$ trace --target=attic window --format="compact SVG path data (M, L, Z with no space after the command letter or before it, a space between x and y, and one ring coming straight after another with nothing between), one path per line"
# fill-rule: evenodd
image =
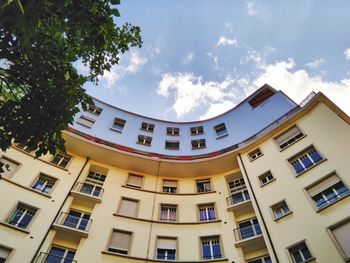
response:
M255 108L261 104L269 98L275 94L276 93L272 90L268 88L266 88L261 91L250 100L249 99L249 104L254 108Z

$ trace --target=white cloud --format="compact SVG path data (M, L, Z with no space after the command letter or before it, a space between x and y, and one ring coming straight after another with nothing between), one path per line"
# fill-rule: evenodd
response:
M205 54L207 55L213 59L213 66L214 70L218 71L220 70L218 62L218 56L215 56L213 53L209 52Z
M316 60L312 62L305 64L305 66L310 68L313 69L317 68L326 62L327 61L323 58Z
M247 4L247 12L249 16L254 16L259 14L260 13L259 10L257 10L254 2L252 1L248 1Z
M238 44L238 43L236 39L235 38L231 39L227 38L223 36L221 36L215 46L224 46L229 45L236 46L237 48Z
M233 23L227 21L225 22L224 23L224 27L230 31L232 32L234 27Z
M344 52L344 53L346 60L350 60L350 48L347 48Z
M227 95L226 90L233 84L233 79L228 77L221 82L203 81L202 76L196 76L191 73L181 73L173 74L170 73L163 75L156 92L159 95L167 97L172 96L174 99L173 109L176 113L177 117L181 117L188 113L193 111L202 106L211 103L221 103Z
M327 96L348 114L350 114L350 106L349 102L350 94L350 79L345 79L334 82L328 81L323 79L322 76L316 75L311 76L306 70L295 70L296 65L292 58L288 60L274 63L265 66L261 74L255 79L252 82L254 86L259 87L266 83L267 83L278 90L282 90L295 101L299 103L312 91L316 92L320 91Z
M260 69L264 67L265 66L265 62L263 58L263 55L259 52L253 49L249 48L247 50L247 56L239 61L241 64L245 64L252 61L255 65L256 67ZM269 51L267 52L270 52L270 48Z
M141 56L139 52L135 50L131 50L127 55L121 58L121 63L118 65L113 66L110 70L110 71L105 70L103 76L101 77L101 81L105 81L106 85L105 88L110 88L127 75L130 74L134 74L139 71L142 67L144 65L147 63L147 58Z
M191 52L187 54L183 57L182 62L183 64L187 64L193 61L194 57L194 54L195 53Z
M199 120L204 120L209 118L217 116L227 111L235 106L235 105L236 104L229 100L226 100L220 103L211 103L208 110L207 111L204 115L200 116Z

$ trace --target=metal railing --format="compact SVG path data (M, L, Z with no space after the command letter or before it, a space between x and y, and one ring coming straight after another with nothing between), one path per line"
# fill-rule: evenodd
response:
M238 228L233 230L236 241L239 241L247 239L253 237L258 236L262 234L261 229L259 224L253 224L251 225L246 227Z
M104 191L104 190L101 186L89 183L84 182L77 182L74 187L73 190L84 194L89 195L93 197L101 198Z
M86 232L88 232L91 224L92 223L92 219L88 219L81 217L74 216L69 214L70 213L61 212L59 216L56 221L56 225L61 225L70 228Z
M40 252L40 253L35 262L36 263L55 263L59 262L70 263L77 263L77 261L75 260L64 257L62 257L55 255L43 252Z
M250 200L250 196L247 189L246 188L241 189L241 190L234 193L230 196L226 198L227 204L229 206L235 205Z

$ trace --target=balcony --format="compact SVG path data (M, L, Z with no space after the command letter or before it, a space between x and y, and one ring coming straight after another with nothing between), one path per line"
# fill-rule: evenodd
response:
M55 263L59 262L70 263L77 263L77 261L75 260L69 259L71 258L62 257L55 255L47 253L41 252L40 253L35 262L36 263Z
M90 226L93 220L88 218L90 217L85 215L81 217L75 216L70 213L61 212L59 216L53 225L53 228L64 233L66 233L70 235L71 236L83 237L87 237Z
M241 223L239 228L233 230L236 242L235 245L237 247L241 247L245 253L260 249L266 247L263 237L259 223L251 224L248 222L246 222L242 224ZM253 220L256 221L256 219Z
M84 201L96 203L101 203L102 199L102 195L104 191L104 189L100 186L89 183L87 183L77 182L73 188L71 192L71 195L80 199Z
M243 188L239 190L232 193L232 195L226 198L227 204L228 205L227 210L229 211L233 211L236 216L237 216L248 213L253 211L253 207L250 198L250 196L246 188Z

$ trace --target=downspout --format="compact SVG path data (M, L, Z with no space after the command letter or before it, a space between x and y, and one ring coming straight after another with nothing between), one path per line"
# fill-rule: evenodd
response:
M40 244L33 257L31 261L31 263L34 263L40 250L48 235L50 231L52 226L58 217L62 209L68 198L70 193L73 189L77 182L80 176L89 160L89 157L87 157L85 162L83 166L79 172L73 184L67 194L65 198L57 212L52 222L46 232Z
M157 193L158 181L159 177L160 163L162 162L158 161L158 164L156 178L156 183L154 193L152 208L152 212L150 226L149 237L148 237L146 257L146 262L150 262L149 261L150 245L152 232L153 228L153 220L155 212L155 205Z
M246 176L246 178L252 193L260 216L265 229L267 234L268 239L270 244L275 258L277 263L279 263L279 260L274 246L269 232L265 221L263 216L259 205L257 201L256 196L253 190L249 177L244 164L240 153L238 153L239 158L245 174Z

